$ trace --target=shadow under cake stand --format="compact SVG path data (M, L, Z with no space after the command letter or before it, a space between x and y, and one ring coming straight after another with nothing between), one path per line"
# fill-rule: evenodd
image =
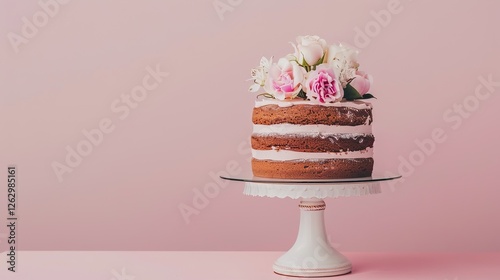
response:
M326 205L323 199L327 197L335 198L376 194L381 192L380 182L401 178L401 176L376 176L360 178L340 179L275 179L255 177L252 175L227 177L222 175L222 179L245 182L244 194L252 196L300 199L299 205L300 211L300 221L297 239L290 250L276 260L273 266L274 273L288 276L309 277L323 277L340 275L350 273L352 269L351 262L329 244L326 233L324 219L324 212Z

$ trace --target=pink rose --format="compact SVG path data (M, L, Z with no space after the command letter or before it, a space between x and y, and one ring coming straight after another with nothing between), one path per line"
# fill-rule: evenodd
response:
M353 80L350 83L351 86L357 90L360 95L364 95L364 94L368 93L369 89L370 89L371 83L368 75L362 71L357 71L355 75Z
M321 103L333 102L342 99L344 94L343 89L339 81L336 76L332 66L327 64L323 64L316 67L316 70L309 72L303 88L307 95L310 100L316 100Z
M280 58L278 63L274 63L270 66L267 79L265 83L264 88L266 92L274 96L277 100L291 99L297 96L301 89L301 84L303 80L303 71L299 65L295 62L292 62L284 58Z

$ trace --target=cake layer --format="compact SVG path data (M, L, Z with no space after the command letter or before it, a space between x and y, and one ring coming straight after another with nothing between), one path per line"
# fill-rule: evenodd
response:
M254 124L260 124L267 125L284 123L306 125L310 124L319 125L317 124L328 125L353 126L372 124L372 115L371 108L363 109L359 109L351 107L323 106L319 105L309 105L301 104L288 107L283 107L274 104L254 108L253 113L252 120Z
M282 124L267 125L253 124L253 134L263 135L276 134L284 135L293 134L299 134L312 136L322 134L339 134L343 133L356 134L372 134L372 125L345 126L317 124L303 125L288 124L284 123Z
M258 177L273 178L306 179L320 179L329 178L333 179L344 178L350 178L367 177L371 176L374 162L372 158L357 158L355 159L340 159L318 160L275 161L252 159L252 166L253 174Z
M258 150L252 149L252 157L256 159L263 160L285 161L296 160L305 160L340 159L367 158L373 157L373 148L367 148L367 149L358 151L338 152L325 152L323 153L301 152L285 150Z
M346 107L358 109L372 109L372 103L360 100L350 101L343 100L339 102L315 104L310 101L305 100L301 99L281 100L266 98L257 98L255 102L255 107L260 107L270 105L277 105L280 107L290 107L296 105L309 105L314 104L319 106L332 107Z
M282 152L285 151L308 152L314 153L335 152L343 152L364 150L373 147L374 139L373 134L321 134L317 136L292 135L257 135L253 134L251 138L251 143L252 149L259 150L270 150Z

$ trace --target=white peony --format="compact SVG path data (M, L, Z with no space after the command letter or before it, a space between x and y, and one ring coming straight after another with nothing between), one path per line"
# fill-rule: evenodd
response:
M358 50L347 46L347 45L340 44L338 45L331 45L328 49L325 59L325 63L331 63L334 67L337 75L343 87L345 87L349 81L355 77L359 67L358 58Z

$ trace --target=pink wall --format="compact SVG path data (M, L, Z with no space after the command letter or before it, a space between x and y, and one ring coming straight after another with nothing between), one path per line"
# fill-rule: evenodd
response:
M384 193L378 196L327 200L327 228L334 242L342 251L500 251L499 196L500 132L497 125L500 96L500 40L498 12L499 1L372 1L250 1L234 0L204 1L61 1L46 8L50 16L34 1L7 0L1 3L0 47L2 54L0 82L1 181L5 182L6 166L14 162L19 168L18 205L20 248L26 250L285 250L293 243L298 224L297 201L244 197L241 183L219 183L218 191L186 223L178 208L192 205L195 193L214 181L211 175L229 168L235 172L248 168L248 142L251 131L250 116L254 95L247 92L249 71L263 55L279 57L291 51L289 44L297 35L318 34L330 42L346 42L360 47L362 68L374 75L376 151L376 171L397 173L399 168L406 176L404 182L384 186ZM67 167L60 181L53 170L53 162L64 163L68 146L74 150L85 139L82 130L94 135L96 145L78 147L88 155L79 160L72 157L73 167ZM430 137L437 128L444 136L428 154L419 151L416 142ZM6 188L0 188L1 218L5 222ZM144 93L138 92L139 101L126 101L131 91L140 91L143 84L150 89ZM39 27L23 29L23 16L33 23L33 15ZM495 81L490 87L482 85L480 76ZM453 110L465 101L465 110L461 115ZM228 10L216 12L214 2ZM150 75L158 67L163 74Z

